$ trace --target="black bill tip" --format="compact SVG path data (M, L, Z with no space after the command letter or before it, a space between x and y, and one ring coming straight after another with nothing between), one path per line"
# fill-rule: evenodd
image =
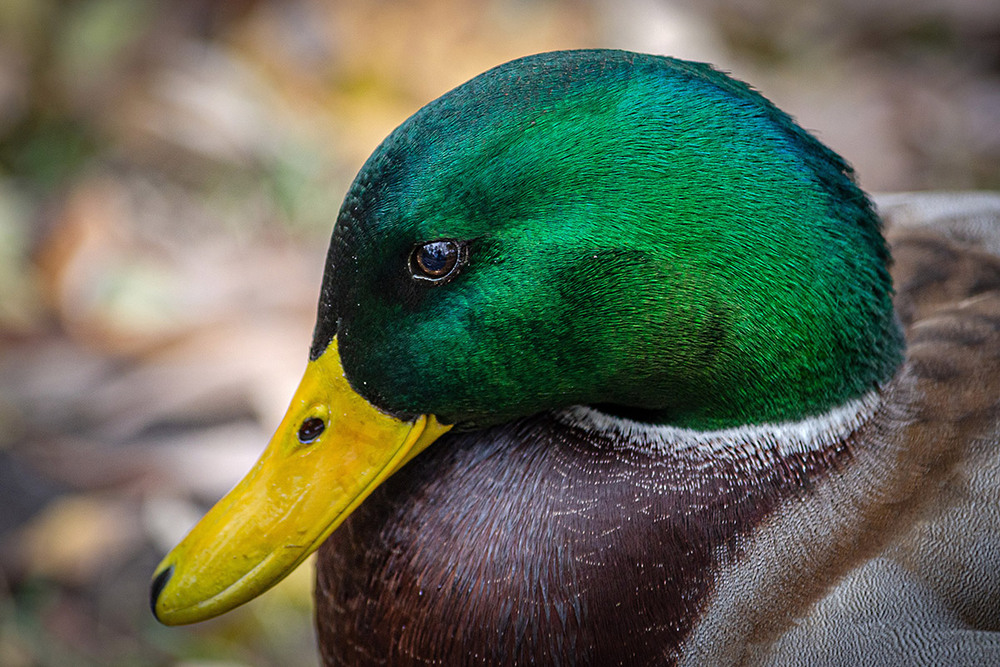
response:
M173 565L169 567L157 574L151 583L150 594L150 604L153 615L158 618L156 610L156 604L160 594L172 576L173 570Z

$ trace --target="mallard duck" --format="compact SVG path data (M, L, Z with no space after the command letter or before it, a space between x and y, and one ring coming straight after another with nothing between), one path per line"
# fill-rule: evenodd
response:
M220 614L260 594L318 549L315 619L326 664L658 664L713 665L1000 664L1000 256L1000 226L934 225L898 201L894 205L895 294L882 222L845 162L753 89L706 65L620 51L586 50L534 55L499 66L431 102L396 129L366 162L350 189L334 226L308 366L286 416L257 465L160 564L151 586L154 615L166 624L190 623Z

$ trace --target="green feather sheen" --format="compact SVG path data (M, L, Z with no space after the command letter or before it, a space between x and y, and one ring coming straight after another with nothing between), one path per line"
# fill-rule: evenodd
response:
M756 92L705 65L616 51L575 51L532 56L491 70L425 106L392 134L363 167L345 202L334 232L312 355L317 356L336 334L350 382L375 405L397 414L430 412L469 427L575 404L595 404L653 421L700 429L802 419L862 395L890 377L902 359L902 339L892 311L888 256L877 217L844 162ZM469 261L454 280L439 287L416 286L406 271L408 254L416 243L442 237L469 242Z

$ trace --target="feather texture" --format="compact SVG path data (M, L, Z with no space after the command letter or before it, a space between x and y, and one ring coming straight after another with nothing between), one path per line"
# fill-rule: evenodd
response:
M984 196L949 210L942 198L914 195L887 198L881 207L896 260L893 270L908 343L907 362L881 393L876 410L834 446L786 457L758 438L755 453L706 457L706 449L671 443L634 448L548 415L439 442L369 499L321 551L317 596L320 639L327 664L422 664L436 660L478 664L516 664L979 665L1000 662L1000 409L1000 259L990 251L1000 245L1000 197Z

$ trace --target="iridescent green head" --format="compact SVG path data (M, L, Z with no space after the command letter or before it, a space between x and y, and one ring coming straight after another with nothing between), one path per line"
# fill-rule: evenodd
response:
M860 396L890 377L901 360L902 338L892 310L888 254L877 218L846 163L753 90L704 65L617 51L577 51L536 55L497 67L430 103L394 131L363 167L347 197L333 232L312 353L317 359L336 336L347 380L374 406L400 417L428 413L461 426L481 426L561 406L596 403L611 411L696 429L799 419Z

